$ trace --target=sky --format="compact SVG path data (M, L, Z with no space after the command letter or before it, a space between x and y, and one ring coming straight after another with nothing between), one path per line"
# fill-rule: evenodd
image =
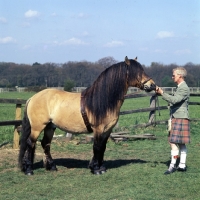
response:
M0 62L14 62L20 64L32 64L36 62L43 64L48 62L55 63L65 63L69 61L82 61L95 62L104 57L111 57L120 62L124 60L125 56L132 59L137 56L140 63L149 67L153 61L167 65L171 64L184 65L189 62L200 64L200 0L0 0Z

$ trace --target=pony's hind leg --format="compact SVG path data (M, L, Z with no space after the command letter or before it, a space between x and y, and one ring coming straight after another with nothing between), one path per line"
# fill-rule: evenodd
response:
M27 175L33 175L33 164L35 149L35 144L37 137L35 140L35 138L31 136L31 132L33 132L33 131L31 127L29 119L27 115L26 110L24 116L22 123L22 134L20 140L20 144L19 161L19 166L21 170L22 171Z
M50 153L50 149L51 141L52 140L55 129L56 129L54 124L50 122L45 128L44 131L44 136L41 142L41 144L44 150L43 163L43 164L46 169L46 170L57 171L56 165L55 164Z
M26 142L26 150L24 154L24 156L22 162L21 170L26 174L24 175L33 175L33 163L34 159L35 147L35 143L33 143L30 137L29 137Z
M106 144L109 137L109 134L105 134L104 136L102 135L94 135L93 154L94 153L93 157L89 164L89 168L90 168L92 173L96 175L102 174L106 172L106 169L104 165L103 164L104 153L106 149Z

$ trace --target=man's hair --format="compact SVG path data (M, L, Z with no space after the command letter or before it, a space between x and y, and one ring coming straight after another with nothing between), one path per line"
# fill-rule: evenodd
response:
M182 76L184 79L187 75L187 72L185 68L181 67L176 67L178 68L174 68L173 71L176 71L177 74Z

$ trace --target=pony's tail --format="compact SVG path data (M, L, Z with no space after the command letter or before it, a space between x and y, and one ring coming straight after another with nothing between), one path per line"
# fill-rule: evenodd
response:
M19 164L19 168L23 171L23 160L25 153L28 143L27 145L27 140L31 132L31 127L29 119L27 115L27 111L28 101L27 101L24 112L24 116L22 122L22 129L20 141L20 145L19 160L18 159Z

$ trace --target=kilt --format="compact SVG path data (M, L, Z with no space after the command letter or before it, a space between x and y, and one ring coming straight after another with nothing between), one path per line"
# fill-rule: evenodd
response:
M189 120L187 119L180 119L172 118L171 130L169 134L169 136L168 138L170 143L183 144L191 143L190 142L190 127Z

